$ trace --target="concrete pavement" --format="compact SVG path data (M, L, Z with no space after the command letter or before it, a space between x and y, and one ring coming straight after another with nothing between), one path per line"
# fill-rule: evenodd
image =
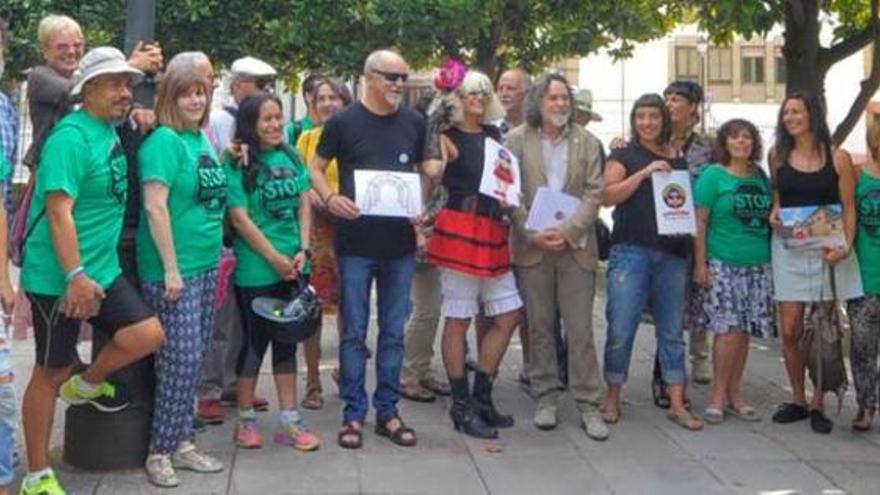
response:
M69 493L76 494L378 494L602 494L825 493L880 493L880 429L866 434L854 434L848 426L855 409L852 393L847 394L841 415L835 419L835 431L826 437L813 434L806 422L783 426L772 424L768 418L778 403L787 398L787 386L777 341L754 341L744 384L745 395L764 417L763 422L752 424L731 419L721 426L707 425L703 432L687 432L666 419L665 413L652 405L649 387L654 346L653 327L643 324L638 337L620 423L612 427L611 439L601 444L588 439L581 430L573 403L567 398L560 407L560 427L547 433L531 426L534 403L515 383L521 356L517 340L511 345L498 381L496 396L501 410L514 413L518 425L502 432L499 453L490 452L486 443L455 433L448 418L448 397L428 405L401 401L402 416L418 433L419 445L412 449L398 447L372 433L372 417L366 426L364 449L349 452L336 445L336 433L341 420L341 406L329 373L336 361L336 332L329 328L323 332L325 410L304 412L308 422L324 441L319 452L301 453L269 443L275 423L276 411L258 414L266 445L260 450L237 450L231 441L235 414L230 408L226 422L198 435L197 443L226 462L225 472L213 476L181 472L182 486L168 491L150 486L142 470L92 473L61 467L58 472ZM32 342L17 343L13 352L20 394L26 383L33 354ZM596 300L597 344L604 346L604 300ZM706 386L692 386L690 394L698 412L702 411L708 390ZM260 383L260 394L274 399L271 375L266 367ZM59 459L63 411L59 411L53 441L55 457ZM375 349L375 331L371 331L370 346ZM438 356L435 367L441 369Z

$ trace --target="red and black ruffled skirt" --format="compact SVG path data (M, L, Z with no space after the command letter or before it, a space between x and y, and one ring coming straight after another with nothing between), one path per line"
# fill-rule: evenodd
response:
M482 214L475 208L458 209L447 206L440 210L436 218L432 234L427 243L427 261L435 265L481 277L496 277L511 270L509 244L509 227L500 215L493 214L487 215Z

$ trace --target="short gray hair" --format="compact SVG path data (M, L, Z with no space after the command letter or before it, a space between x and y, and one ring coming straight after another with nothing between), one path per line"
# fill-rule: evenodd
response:
M204 52L198 51L185 51L177 54L170 60L166 67L166 72L174 72L180 70L193 70L197 69L200 63L206 63L210 65L210 59Z
M554 82L560 82L565 85L567 91L571 102L574 103L574 94L571 86L562 74L555 72L550 72L539 77L529 88L527 92L524 106L526 123L530 126L536 128L540 128L542 123L541 108L541 101L544 95L548 92L550 85ZM569 125L573 120L575 112L571 112L568 123Z
M379 49L370 53L365 60L363 70L363 74L376 70L380 62L384 59L390 57L395 57L404 58L397 52L390 49Z

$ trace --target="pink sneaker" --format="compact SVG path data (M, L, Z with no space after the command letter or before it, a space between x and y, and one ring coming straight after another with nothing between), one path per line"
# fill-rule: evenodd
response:
M242 421L238 421L236 425L235 436L235 442L238 447L249 449L256 449L261 447L262 439L257 424L255 420L246 420Z
M320 441L316 434L311 431L302 421L297 422L293 422L286 426L286 430L276 432L274 436L274 443L282 445L291 446L300 451L312 451L317 450L320 446Z

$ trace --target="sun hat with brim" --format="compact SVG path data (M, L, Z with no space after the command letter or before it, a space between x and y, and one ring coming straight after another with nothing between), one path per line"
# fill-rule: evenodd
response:
M575 107L577 111L587 113L589 116L590 120L598 122L603 120L603 117L592 109L593 105L593 96L591 91L587 89L583 89L575 92Z
M100 76L114 74L125 74L130 76L135 83L143 77L144 73L129 64L122 52L114 47L104 46L94 48L86 53L81 60L78 68L73 74L70 95L73 99L79 98L86 83Z

